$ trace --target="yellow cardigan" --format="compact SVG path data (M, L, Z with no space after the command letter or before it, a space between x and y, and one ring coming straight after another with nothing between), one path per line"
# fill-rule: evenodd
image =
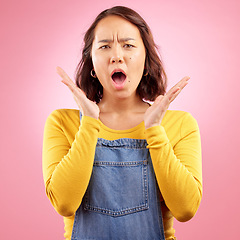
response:
M123 138L146 139L152 160L156 177L163 201L162 208L165 237L167 239L174 239L173 217L180 221L187 221L194 216L199 206L202 196L202 174L201 151L201 144L199 131L197 123L193 117L188 113L181 111L167 111L160 126L152 127L146 130L143 122L133 128L126 130L114 130L107 127L100 121L87 116L83 117L80 125L79 111L70 109L54 110L49 116L45 125L43 144L43 173L46 190L46 193L56 211L64 217L65 229L65 239L71 239L72 228L74 219L74 215L81 203L89 182L93 166L96 142L98 138L103 138L109 140L113 140Z

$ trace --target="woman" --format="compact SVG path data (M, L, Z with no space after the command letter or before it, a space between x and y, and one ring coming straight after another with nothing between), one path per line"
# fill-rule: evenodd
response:
M188 83L189 77L185 77L165 94L166 82L166 76L156 50L151 32L145 21L134 11L128 8L119 6L108 9L99 14L85 35L82 59L78 65L75 85L63 70L58 67L57 71L62 78L62 82L67 85L72 92L80 110L63 109L54 111L47 119L44 133L43 154L43 170L47 196L58 213L64 217L66 239L175 239L175 232L173 228L173 218L182 221L187 221L193 217L199 206L202 195L201 150L198 126L194 118L188 113L180 111L168 111L168 106ZM147 101L155 101L151 106Z

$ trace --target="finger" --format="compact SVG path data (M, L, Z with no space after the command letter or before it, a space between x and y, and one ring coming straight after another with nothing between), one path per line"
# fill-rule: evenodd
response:
M191 77L185 77L180 81L178 86L181 90L187 85L190 78Z
M164 108L169 105L170 102L168 97L165 95L166 96L162 95L159 95L155 100L153 104L152 103L153 108L155 106L157 108Z
M56 70L57 68L57 73L61 76L62 80L62 81L73 93L77 91L79 89L75 84L70 78L67 74L61 67L57 67Z
M164 97L164 95L160 95L155 99L154 103L158 103L161 102Z
M58 74L63 78L61 79L67 79L65 80L71 81L70 77L69 77L65 71L60 67L58 66L56 69Z
M68 86L75 86L75 85L74 83L64 70L60 67L55 68L57 69L57 73L61 76L62 80L62 82Z
M81 112L83 113L82 107L78 100L78 99L74 94L73 96L75 101L80 109Z
M178 87L182 88L186 86L186 84L190 78L191 77L186 76L183 78L168 91L169 92L170 92Z
M171 95L170 93L169 100L171 103L180 93L183 89L188 83L189 82L186 82L184 83L179 87L176 88L172 93Z
M188 83L188 80L191 78L189 77L185 77L182 79L176 84L167 92L165 96L168 96L171 101L175 99L176 98L173 98L174 95L176 97L181 91Z

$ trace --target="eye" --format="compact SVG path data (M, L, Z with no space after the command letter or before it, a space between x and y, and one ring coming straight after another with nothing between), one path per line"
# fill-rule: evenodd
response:
M124 46L122 47L127 48L133 48L134 46L130 44L124 44Z
M106 49L111 47L108 45L104 45L98 48L101 49Z

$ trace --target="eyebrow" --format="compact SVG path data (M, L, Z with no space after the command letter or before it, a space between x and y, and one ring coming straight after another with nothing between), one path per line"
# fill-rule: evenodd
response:
M99 40L98 43L106 43L113 42L113 40L111 39L101 39L103 40ZM129 38L131 37L127 38L122 38L118 41L120 42L124 42L132 40L136 40L133 38Z

